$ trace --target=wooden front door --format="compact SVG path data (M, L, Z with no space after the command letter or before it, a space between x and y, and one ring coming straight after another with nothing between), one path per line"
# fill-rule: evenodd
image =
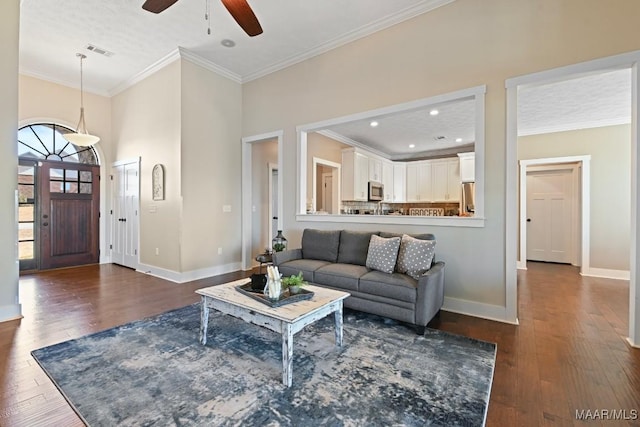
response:
M83 164L46 161L42 161L39 170L39 191L40 205L39 212L40 246L40 269L46 269L99 263L99 214L100 187L99 166Z

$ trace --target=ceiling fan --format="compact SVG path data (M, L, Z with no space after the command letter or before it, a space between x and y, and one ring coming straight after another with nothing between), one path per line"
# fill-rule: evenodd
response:
M262 28L257 18L246 0L220 0L241 28L251 37L259 35L263 32ZM142 7L143 9L153 13L159 13L170 7L172 5L178 1L176 0L146 0Z

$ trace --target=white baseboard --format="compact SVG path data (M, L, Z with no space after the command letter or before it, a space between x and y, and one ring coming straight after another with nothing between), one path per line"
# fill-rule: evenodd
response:
M241 269L241 262L233 263L185 272L182 273L150 265L143 264L139 264L137 271L177 283L183 283L206 278L239 270Z
M21 304L14 304L12 305L0 306L0 322L4 322L23 318L21 310Z
M587 268L582 270L580 274L583 276L593 277L614 279L625 280L630 280L630 272L627 270L599 269L601 268Z
M500 322L517 325L519 323L517 319L508 319L506 312L506 307L453 298L445 296L442 310L459 314L467 315Z
M517 261L517 269L522 270L527 270L527 265L526 261Z
M640 346L635 343L634 342L630 337L627 337L626 339L630 346L636 348L640 348Z

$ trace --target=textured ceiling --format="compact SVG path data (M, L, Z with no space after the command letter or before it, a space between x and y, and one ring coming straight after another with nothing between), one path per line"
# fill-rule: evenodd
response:
M412 17L455 0L404 0L382 1L360 0L272 0L266 1L250 0L251 5L264 30L262 35L251 38L240 29L219 0L210 0L211 35L207 35L207 23L204 18L207 0L181 0L160 14L152 14L142 9L143 0L22 0L20 31L20 69L22 73L73 86L78 84L78 64L74 53L83 51L89 43L114 53L113 57L104 57L90 52L85 63L85 85L87 90L102 94L109 94L129 80L180 47L226 71L240 82L252 79ZM236 47L228 48L221 45L222 39L230 39L236 42Z
M367 146L394 159L413 157L419 157L428 152L463 146L467 146L475 142L475 101L472 99L435 105L428 108L418 110L351 122L333 126L327 129L333 133ZM369 126L372 120L378 121L378 126L374 127ZM430 115L430 110L438 110L438 115Z
M210 0L211 35L207 35L207 23L204 18L206 0L181 0L158 16L140 8L144 0L21 0L20 72L73 87L79 86L79 66L76 52L86 52L84 80L86 90L105 95L112 95L179 48L217 68L238 81L248 81L448 3L455 0L400 0L386 1L356 0L289 0L249 1L264 29L262 35L250 39L238 26L218 0ZM630 70L620 70L548 84L521 88L518 95L518 133L523 135L567 130L631 122L631 85ZM368 120L335 126L326 130L371 147L393 158L420 156L429 151L474 143L473 102L465 101L436 106L441 113L433 118L427 110L377 118L381 125L371 129ZM107 57L85 50L88 43L114 53ZM223 39L233 39L237 46L228 49L220 44Z
M548 84L523 87L518 92L518 132L519 136L572 130L629 123L631 118L631 69L624 69L580 77ZM325 130L370 147L390 158L398 159L429 156L429 151L465 146L475 141L474 101L460 101L434 107L441 113L434 117L428 114L430 108L375 119L381 124L373 129L368 123L375 118L332 126ZM444 139L434 140L437 136L444 136ZM461 138L462 142L456 143L456 138ZM415 148L410 148L409 144L415 144Z
M631 69L618 70L585 76L548 84L524 87L519 90L518 97L518 135L527 135L578 129L626 123L630 123L631 115Z

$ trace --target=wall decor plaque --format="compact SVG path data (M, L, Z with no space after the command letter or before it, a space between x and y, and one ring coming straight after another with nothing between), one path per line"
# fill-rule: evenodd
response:
M162 164L157 164L153 166L152 175L152 186L153 200L165 200L164 179L164 168Z

